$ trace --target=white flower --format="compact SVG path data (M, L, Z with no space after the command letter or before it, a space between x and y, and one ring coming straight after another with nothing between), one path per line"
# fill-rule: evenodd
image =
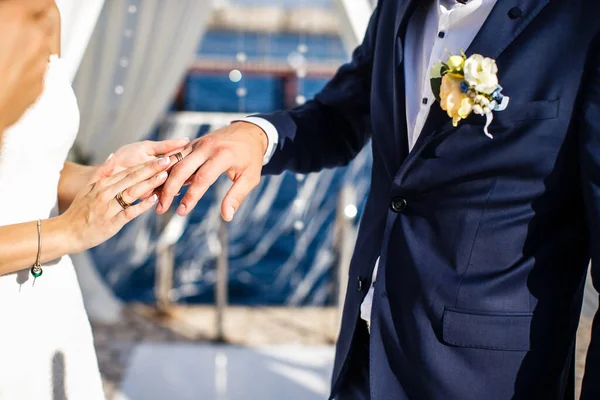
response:
M479 54L474 54L465 61L464 68L464 73L465 79L470 86L474 87L476 91L486 94L492 94L498 85L498 80L497 75L498 69L495 61L490 58L485 58Z
M473 112L478 115L484 115L483 108L479 105L477 104L473 106Z
M490 103L489 99L482 95L477 95L474 100L475 103L481 105L482 107L484 106L488 106Z

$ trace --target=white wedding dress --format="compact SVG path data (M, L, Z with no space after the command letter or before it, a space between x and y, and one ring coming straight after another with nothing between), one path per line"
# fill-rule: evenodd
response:
M89 322L85 311L77 278L70 258L66 256L43 267L43 275L34 282L28 269L0 277L0 400L100 400L104 398ZM79 109L62 61L54 55L49 64L44 92L36 104L30 108L18 123L5 132L0 157L0 226L48 218L57 214L57 191L61 170L78 131L79 121ZM36 237L36 224L32 224L31 236ZM32 253L32 264L36 258Z

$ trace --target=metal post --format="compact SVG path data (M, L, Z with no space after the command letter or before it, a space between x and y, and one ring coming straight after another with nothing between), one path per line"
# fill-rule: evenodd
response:
M174 246L168 243L164 242L158 245L156 249L157 260L156 263L155 288L156 305L157 311L161 314L168 314L172 304L171 296L171 292L173 285L173 277L175 262L175 255ZM165 228L172 216L172 212L169 212L163 216L158 218L160 225L160 232L164 231Z
M225 341L224 322L224 316L228 301L228 272L229 268L228 261L228 236L227 225L221 217L220 207L221 201L226 193L229 185L225 184L219 184L218 189L219 194L217 197L219 200L215 206L215 216L218 220L218 238L220 245L220 252L217 259L217 274L215 291L216 309L216 340L221 342Z
M338 250L339 257L338 274L338 297L337 301L338 309L338 317L341 322L341 320L348 281L349 269L356 239L356 231L354 223L357 213L355 189L351 186L344 186L340 192L338 199L338 203L335 226L336 232L336 246Z

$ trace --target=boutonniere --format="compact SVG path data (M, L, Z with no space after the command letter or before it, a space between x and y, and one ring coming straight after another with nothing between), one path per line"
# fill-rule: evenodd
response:
M455 128L461 120L466 118L472 113L486 117L484 132L489 138L493 138L488 129L493 119L493 113L505 110L509 102L509 97L502 95L502 88L499 84L497 74L498 70L495 60L476 54L467 57L462 51L460 55L451 55L446 62L439 62L432 67L431 76L431 83L433 92L443 109L451 119Z

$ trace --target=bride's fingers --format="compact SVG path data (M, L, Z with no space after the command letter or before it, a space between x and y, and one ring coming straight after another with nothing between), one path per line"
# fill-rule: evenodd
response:
M139 181L147 179L151 176L167 169L167 167L171 164L171 160L167 157L164 157L150 161L146 163L131 167L114 175L104 178L97 183L100 188L108 188L121 182L128 177L137 176L134 174L144 174L148 172L146 178L138 180L137 182L132 182L129 186L131 186ZM126 186L123 190L128 187Z
M147 197L159 186L164 183L168 176L168 172L163 171L158 174L145 181L139 183L126 189L122 192L122 196L124 200L128 203L132 203L136 201L141 198Z
M165 182L168 176L167 171L162 171L155 175L152 175L156 172L152 169L142 169L131 174L111 187L110 190L115 193L115 197L119 192L126 203L131 203L139 199L144 194L154 190Z
M136 184L120 192L123 201L128 204L132 204L139 199L144 199L150 195L155 188L163 184L169 174L165 171L163 171L158 174L145 181ZM109 215L115 215L123 210L123 206L117 201L115 195L115 200L111 202L110 213Z
M149 198L140 202L137 204L125 209L118 213L115 217L115 222L121 226L123 226L137 217L151 209L158 201L158 196L155 194Z
M154 189L151 191L147 192L143 194L138 198L142 199L146 199L148 198L158 190L159 189Z
M100 180L108 177L112 175L116 166L115 159L112 153L107 159L103 165L99 166L92 177L91 182L94 183Z
M168 158L163 158L146 163L141 166L133 167L99 182L102 184L103 188L114 195L130 187L146 180L166 170L170 162Z

